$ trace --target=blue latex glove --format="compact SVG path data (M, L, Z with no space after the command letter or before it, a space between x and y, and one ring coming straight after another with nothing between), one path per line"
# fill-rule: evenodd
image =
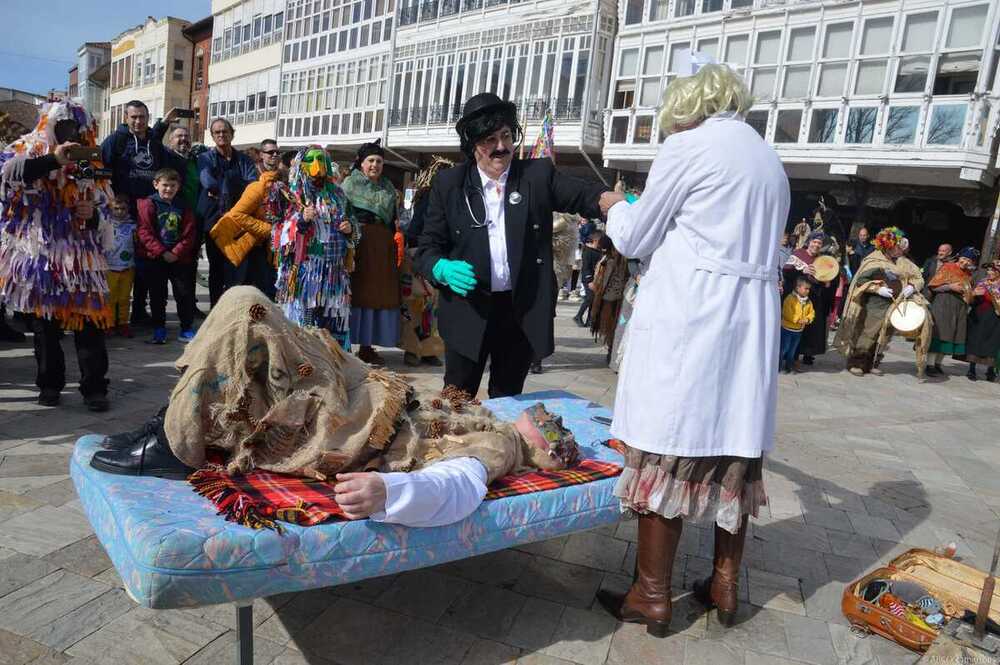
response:
M434 279L440 283L445 284L454 292L463 296L467 295L476 285L476 279L472 265L465 261L445 259L441 258L434 266L432 270Z

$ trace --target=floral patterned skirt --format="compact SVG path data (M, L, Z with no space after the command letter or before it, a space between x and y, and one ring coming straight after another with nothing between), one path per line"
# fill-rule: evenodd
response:
M737 533L744 515L758 516L760 507L768 504L763 482L763 457L749 458L729 456L703 457L682 457L650 453L625 445L625 467L616 485L614 492L621 502L623 512L635 514L655 512L669 519L680 517L693 522L714 523L732 533Z

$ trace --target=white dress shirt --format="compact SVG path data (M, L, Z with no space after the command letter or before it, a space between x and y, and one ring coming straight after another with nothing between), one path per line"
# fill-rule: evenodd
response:
M486 213L491 259L491 291L496 292L511 291L511 277L507 250L504 205L504 199L509 169L496 180L491 179L484 171L478 168L483 186L483 194Z
M381 474L386 487L386 499L385 510L370 515L372 521L399 524L414 527L430 527L446 525L462 520L476 510L486 495L487 472L482 463L472 457L461 457L437 462L421 470L407 473L395 472Z

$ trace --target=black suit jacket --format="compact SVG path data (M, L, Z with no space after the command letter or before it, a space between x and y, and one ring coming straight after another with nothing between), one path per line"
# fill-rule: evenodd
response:
M508 257L511 276L514 314L530 342L536 359L550 355L554 349L553 326L556 285L552 254L552 212L574 213L589 218L600 217L599 196L607 187L558 173L549 159L515 160L511 164L505 191L504 212ZM481 179L475 163L468 161L438 173L430 190L419 247L417 269L430 280L434 265L442 258L466 261L472 265L477 279L477 287L464 298L440 284L439 331L448 348L468 358L477 359L480 353L491 306L491 260L487 227L476 225L486 220ZM522 197L518 204L511 203L511 196L516 191Z

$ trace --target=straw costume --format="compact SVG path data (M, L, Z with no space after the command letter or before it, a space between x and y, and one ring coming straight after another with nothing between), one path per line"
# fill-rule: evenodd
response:
M314 325L325 328L343 348L350 349L349 325L351 301L350 272L353 268L354 251L360 239L360 226L353 221L353 209L340 188L328 179L334 169L326 152L318 146L310 146L300 151L292 162L289 175L289 199L283 217L277 220L277 193L268 200L269 220L272 224L272 247L277 265L276 301L290 321L299 325ZM302 213L309 206L313 206L317 214L315 221L307 222ZM351 233L345 234L338 228L345 219L351 223Z
M890 314L898 303L907 300L925 308L930 305L921 293L924 283L920 268L900 253L906 249L908 242L901 230L894 226L879 231L874 240L875 249L863 259L849 289L843 318L834 341L834 347L847 357L847 367L854 373L869 373L876 369L878 353L887 346L894 332L889 320ZM918 376L923 377L931 335L931 317L927 315L922 326L913 337ZM886 287L892 291L892 297L888 298L878 292Z

